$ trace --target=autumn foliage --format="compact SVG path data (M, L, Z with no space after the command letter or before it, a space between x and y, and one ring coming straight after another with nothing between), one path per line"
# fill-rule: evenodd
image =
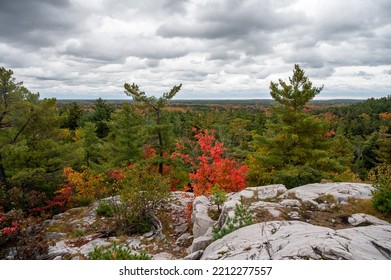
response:
M238 163L234 160L224 156L225 149L223 143L216 140L214 131L205 130L193 131L196 132L193 153L184 153L179 150L184 149L186 145L180 144L177 145L177 151L172 155L181 157L182 159L192 167L193 171L189 175L191 182L191 186L195 195L209 195L212 188L217 184L224 190L227 192L235 192L243 189L247 186L245 182L247 177L248 167ZM198 152L198 155L194 156L194 151Z

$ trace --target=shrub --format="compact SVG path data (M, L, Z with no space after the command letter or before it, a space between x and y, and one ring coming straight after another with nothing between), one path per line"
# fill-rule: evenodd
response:
M252 216L249 210L248 206L246 206L242 203L239 203L235 205L235 214L233 218L229 217L227 219L225 223L220 229L216 227L213 227L213 234L214 240L215 240L219 239L232 232L240 228L253 224L253 221Z
M380 212L388 214L391 214L391 165L383 164L370 171L369 177L374 183L375 191L373 191L372 206Z
M220 212L220 205L222 205L227 199L225 190L221 189L219 184L215 184L215 186L211 189L211 193L210 200L217 205L218 209L218 212Z
M93 251L88 254L88 258L92 260L150 260L153 258L144 252L138 253L133 253L127 248L122 245L120 245L114 244L113 246L109 248L99 247L95 247Z
M72 238L76 238L84 236L85 234L84 230L78 229L74 232L73 231Z
M118 207L121 211L122 227L124 227L128 233L139 232L146 232L151 230L153 223L157 219L154 213L156 208L164 199L168 198L170 188L169 179L166 177L156 172L152 172L144 166L140 165L136 165L127 171L123 184L121 194L122 207Z
M21 229L16 244L16 254L14 259L25 260L31 260L40 259L47 254L49 245L44 228L41 224L25 220L25 221L21 223Z
M96 210L96 213L100 216L109 217L113 217L114 215L114 209L110 202L109 202L106 200L102 200L99 204Z
M246 183L248 167L239 163L234 159L227 158L226 149L222 142L217 141L213 130L198 130L194 129L196 141L177 142L176 147L176 151L170 156L173 158L180 157L183 161L185 166L187 166L191 172L188 175L191 181L191 187L195 195L209 195L213 187L217 184L227 192L236 192L246 188Z
M0 258L3 258L9 248L14 247L16 251L13 257L15 259L39 259L48 252L48 244L43 226L31 217L25 219L21 210L12 210L6 213L0 213Z

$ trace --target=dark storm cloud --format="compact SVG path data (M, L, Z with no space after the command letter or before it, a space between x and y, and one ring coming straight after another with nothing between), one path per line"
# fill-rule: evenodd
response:
M68 0L30 0L4 0L0 2L0 39L11 44L21 43L26 45L43 46L50 44L54 39L58 33L62 33L71 29L75 24L73 17L73 12L71 4Z

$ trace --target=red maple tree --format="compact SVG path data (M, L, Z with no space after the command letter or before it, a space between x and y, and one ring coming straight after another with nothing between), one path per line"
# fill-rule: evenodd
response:
M172 156L178 156L191 165L194 172L188 174L191 180L191 186L195 195L209 195L212 188L217 184L224 190L227 192L234 192L239 191L245 188L248 169L247 165L241 165L234 160L223 156L226 149L222 143L217 141L213 130L198 130L195 135L196 140L192 148L193 148L192 155L194 151L198 151L198 156L193 157L186 153L177 150ZM182 150L186 147L182 144L178 144L176 147Z

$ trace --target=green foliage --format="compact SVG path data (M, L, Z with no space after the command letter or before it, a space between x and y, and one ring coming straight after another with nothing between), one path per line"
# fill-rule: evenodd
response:
M102 200L99 204L96 210L96 213L100 216L109 217L113 217L114 215L114 208L112 204L110 202L106 200Z
M124 167L141 159L143 149L143 145L145 141L144 121L142 115L137 111L135 107L128 104L124 104L121 110L117 110L111 115L111 119L108 125L110 132L107 138L106 147L111 165L115 166Z
M249 212L249 207L244 205L243 203L237 203L235 206L234 218L228 217L227 218L222 228L213 227L213 234L214 240L215 240L219 239L232 232L240 228L253 224L253 220L250 210Z
M374 183L375 191L373 192L372 203L373 207L380 212L387 214L391 214L391 165L383 164L375 168L370 172L369 177Z
M337 106L326 109L335 114L338 118L337 126L346 136L351 142L353 146L354 156L354 162L353 171L363 180L367 179L369 170L384 162L389 163L391 158L390 148L391 118L391 95L377 99L373 98L348 106Z
M218 209L219 213L220 211L220 207L227 199L225 190L221 188L219 184L215 184L215 185L211 190L210 200L217 205Z
M96 133L97 128L95 124L91 122L85 122L82 127L76 129L74 139L77 143L81 146L84 153L84 158L82 166L93 167L102 163L105 157L102 155L103 149L103 143L99 138Z
M389 112L390 118L387 123L379 128L378 138L376 144L378 144L378 149L374 150L377 156L377 160L382 163L391 164L391 112L390 114Z
M349 145L341 146L344 142L343 136L334 136L335 132L330 133L330 123L326 120L315 116L304 110L304 105L316 94L320 92L321 88L314 88L300 68L295 64L294 76L290 80L291 86L280 80L282 90L278 89L276 84L271 83L271 93L274 99L283 106L272 107L272 116L266 123L266 129L264 133L254 137L253 146L254 153L249 154L247 159L250 170L250 180L252 184L258 184L283 183L289 188L309 183L318 182L322 179L339 180L339 174L344 174L344 180L351 173L349 168L352 153L349 149ZM352 173L351 179L355 178Z
M67 128L71 130L74 130L79 127L79 126L84 115L84 112L82 108L79 104L75 102L71 102L71 103L66 105L65 107L60 110L61 123L61 127L63 128Z
M60 128L60 119L57 113L56 99L47 99L39 100L39 94L32 94L12 77L12 72L0 67L0 91L1 95L0 104L0 186L5 186L7 192L13 188L18 188L24 193L35 191L46 194L50 199L61 181L63 168L80 160L80 151L70 140L69 133L65 130ZM17 208L25 208L25 205L13 205Z
M125 247L121 244L121 245L114 244L113 246L108 248L100 247L95 247L93 251L88 254L88 258L92 260L150 260L153 258L144 252L138 253L132 253L129 249Z
M78 229L76 231L72 233L72 238L76 238L84 236L85 234L84 230Z
M347 135L356 136L367 136L379 130L380 126L385 125L390 128L391 123L387 122L381 118L382 114L389 112L391 112L391 95L377 99L371 98L366 100L349 106L336 106L331 108L327 108L327 110L334 113L339 117L338 126L342 128Z
M102 138L106 137L109 133L110 129L107 123L111 120L111 114L115 111L114 107L101 98L100 98L95 101L92 112L86 116L86 120L95 124L96 128L96 133L97 137Z
M148 130L150 133L150 146L156 150L159 156L159 158L157 162L159 166L159 172L162 176L163 172L164 152L167 152L170 145L173 145L173 141L169 141L171 127L164 116L163 108L164 108L169 100L170 100L180 91L182 84L178 86L174 86L169 92L164 93L161 97L157 98L153 96L149 97L143 92L139 89L138 85L125 83L124 85L125 93L133 98L133 100L140 104L142 107L147 108L150 113L152 113L154 121L150 122L148 126Z
M277 83L273 82L270 83L270 91L272 98L281 104L288 108L292 108L294 110L300 110L311 100L318 94L320 93L323 88L323 86L319 88L313 87L307 76L305 76L305 72L302 70L298 64L295 64L293 72L293 76L289 78L289 85L285 82L279 78L279 86ZM281 90L279 87L280 84Z
M148 166L136 165L128 170L122 183L121 199L123 204L127 209L125 213L122 211L122 227L128 231L139 232L146 232L150 230L152 225L152 220L156 208L164 199L168 198L170 187L168 178L156 173L154 169L149 169Z

